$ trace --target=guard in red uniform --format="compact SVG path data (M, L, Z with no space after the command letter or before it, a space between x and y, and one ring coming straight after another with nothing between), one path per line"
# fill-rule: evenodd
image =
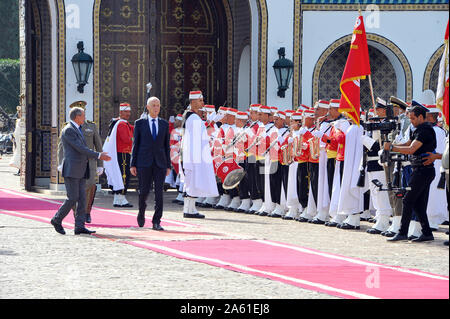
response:
M126 198L127 191L129 184L129 180L131 175L130 170L130 166L132 147L134 130L134 126L129 123L128 121L131 115L131 106L127 103L122 103L120 106L119 118L113 119L110 124L110 131L113 131L115 125L117 125L116 131L117 159L122 177L124 189L118 190L113 190L114 198L113 207L133 207L133 205L128 202Z

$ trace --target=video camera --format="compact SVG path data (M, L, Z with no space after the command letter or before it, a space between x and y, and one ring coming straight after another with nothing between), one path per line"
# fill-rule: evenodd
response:
M383 134L388 134L397 129L399 129L400 125L398 122L398 117L394 116L393 106L394 105L390 104L385 105L386 113L386 117L374 117L369 120L373 123L364 123L362 124L365 130L370 131L379 131Z

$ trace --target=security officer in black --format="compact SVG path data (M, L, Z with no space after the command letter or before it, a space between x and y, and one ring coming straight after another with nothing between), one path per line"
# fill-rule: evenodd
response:
M395 241L408 240L407 234L412 215L413 209L416 214L422 227L422 235L412 241L417 242L430 241L435 240L431 230L429 224L426 211L427 208L430 185L435 177L434 165L423 165L424 157L428 155L427 152L434 152L437 144L434 130L431 124L426 121L426 112L429 110L419 103L413 101L410 116L411 123L415 128L411 135L410 139L407 143L400 145L393 145L389 142L384 144L384 149L405 154L411 155L412 174L409 183L411 190L407 192L403 200L403 207L400 231L392 238L387 241Z

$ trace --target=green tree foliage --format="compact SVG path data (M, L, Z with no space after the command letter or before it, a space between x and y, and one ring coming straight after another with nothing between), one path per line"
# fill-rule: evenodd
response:
M20 61L11 59L0 59L0 104L7 113L12 114L16 113L16 107L19 103L20 85Z
M8 58L17 59L19 58L19 13L18 0L0 0L0 11L2 18L0 30L0 59Z

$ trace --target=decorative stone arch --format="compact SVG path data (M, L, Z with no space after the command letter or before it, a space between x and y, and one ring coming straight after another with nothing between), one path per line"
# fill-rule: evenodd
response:
M430 89L434 91L435 94L436 88L433 83L437 82L436 71L438 77L439 73L439 63L444 51L444 45L441 45L433 54L428 62L424 73L423 84L423 91Z
M369 46L372 46L376 48L386 55L392 64L396 62L401 66L401 70L396 70L398 80L400 89L403 94L399 94L399 97L411 101L413 94L413 80L411 67L406 57L399 47L389 40L379 35L371 33L367 33L367 38ZM319 90L319 78L322 68L327 60L333 53L337 49L341 46L351 42L352 33L333 42L322 54L319 58L314 68L312 86L313 84L312 97L313 103L318 100ZM399 73L403 73L400 78L398 77Z

